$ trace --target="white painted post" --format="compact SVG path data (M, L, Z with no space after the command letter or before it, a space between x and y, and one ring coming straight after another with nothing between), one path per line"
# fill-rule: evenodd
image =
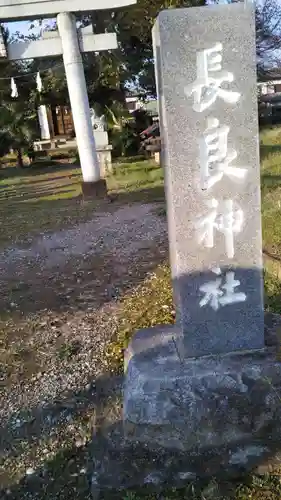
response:
M50 138L50 132L48 119L46 106L44 105L40 105L38 108L38 115L40 127L41 135L41 139L44 140L49 140Z
M75 15L65 12L57 15L57 22L62 44L63 58L65 69L70 100L80 160L83 179L84 182L95 182L100 180L100 171L93 133L91 121L90 109L83 66L78 39L76 25Z

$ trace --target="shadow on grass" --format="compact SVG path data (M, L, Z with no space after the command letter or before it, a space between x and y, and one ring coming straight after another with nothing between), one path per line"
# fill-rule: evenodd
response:
M277 255L276 255L264 248L263 249L263 254L268 257L274 260L274 261L281 262L281 257L280 257Z
M262 189L268 189L271 191L272 191L278 188L281 184L281 175L274 175L262 174L261 177L261 181Z
M0 179L20 177L31 177L48 173L53 171L55 172L67 170L73 170L78 168L77 164L69 162L70 163L63 163L52 161L42 160L42 162L37 162L26 167L22 168L11 166L0 169Z
M40 198L51 197L57 198L55 197L65 196L71 193L75 196L76 195L76 191L75 187L72 183L68 183L60 187L67 187L72 186L72 189L59 189L55 191L51 187L48 189L42 189L34 191L33 193L19 190L18 192L16 189L16 193L7 191L1 196L1 191L0 194L0 203L5 200L11 198L13 202L18 203L27 203L30 199L37 203L40 203Z
M26 175L22 178L20 183L12 184L11 183L5 184L1 182L0 187L0 194L2 191L11 190L26 189L27 186L33 187L34 186L49 182L51 183L67 179L75 179L76 177L81 178L81 173L73 171L70 175L61 175L63 176L51 175L51 174L55 174L58 170L50 170L52 171L47 171L42 172L42 175L49 173L48 177L45 181L41 179L37 179L37 178L31 175Z
M116 202L122 204L130 204L144 202L142 203L165 202L165 196L164 187L161 185L155 185L157 186L139 189L135 189L131 191L125 191L117 193Z
M269 157L270 155L277 154L281 154L281 144L275 145L277 144L271 145L262 145L264 144L260 145L260 157L262 161Z
M76 159L77 153L77 148L75 149L71 149L67 150L68 152L60 151L53 153L50 154L52 160L60 160L58 159L65 160L71 160L72 163L74 156Z
M136 163L150 160L145 155L139 154L141 155L138 155L130 157L121 157L113 158L113 164L117 164L132 163Z

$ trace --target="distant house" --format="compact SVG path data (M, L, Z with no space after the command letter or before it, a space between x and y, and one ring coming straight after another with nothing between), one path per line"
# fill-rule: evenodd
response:
M47 139L56 137L67 136L75 136L74 126L71 109L69 106L51 106L47 105L45 106L40 106L38 112L38 116L41 132L41 139Z
M278 93L281 93L281 77L275 80L269 80L265 82L258 82L258 88L260 95L270 95Z
M265 124L269 123L272 124L281 123L281 69L273 69L261 78L259 79L258 86L258 93L259 115L260 123Z
M143 102L136 96L129 96L131 97L126 97L126 102L127 108L130 113L132 113L138 110L143 108Z
M75 132L71 108L70 106L58 106L43 105L39 107L38 113L38 117L41 133L41 139L44 140L63 137L75 137ZM127 96L126 102L129 113L133 113L138 110L142 109L147 111L147 113L151 115L152 119L157 119L158 117L157 100L153 99L148 100L145 102L141 100L138 96Z
M155 99L150 99L145 101L141 100L138 96L127 96L126 99L127 108L130 113L132 113L138 110L144 110L148 113L153 117L157 117L158 115L158 107L157 100Z

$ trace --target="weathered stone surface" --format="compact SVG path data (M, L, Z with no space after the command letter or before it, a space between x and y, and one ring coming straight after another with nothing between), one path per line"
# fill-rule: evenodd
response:
M181 340L180 331L179 327L176 325L160 325L152 328L147 328L139 330L135 333L128 346L124 354L124 369L126 373L130 358L136 355L148 356L148 360L151 360L152 354L156 358L162 358L167 356L167 351L171 360L173 355L176 362L180 354L179 350L174 347L178 345L179 340Z
M281 387L281 363L275 360L275 355L264 349L250 352L236 353L220 356L208 356L180 361L176 352L165 356L149 358L149 352L131 357L127 370L124 397L124 418L125 428L128 438L145 443L151 449L161 448L188 452L197 447L201 451L212 448L242 444L244 442L264 438L268 425L276 424L281 417L280 393L278 392Z
M261 221L260 212L260 170L258 154L258 133L256 87L255 37L254 5L239 2L228 5L180 9L169 9L160 13L154 29L154 47L156 59L156 72L161 123L161 136L169 232L170 255L178 323L184 332L185 356L196 356L229 352L233 350L258 349L264 346ZM244 293L247 300L221 306L219 297L218 308L212 307L210 298L202 305L204 285L213 283L213 290L219 281L223 290L228 272L233 272L238 284L234 291ZM216 94L216 78L222 75L212 64L212 57L221 57L221 70L231 74L229 81L224 80L219 87L234 98L234 103L218 94L209 106L201 110L194 109L196 94L191 92L199 75L205 84L199 101L209 100L205 96ZM244 221L233 235L233 254L228 250L229 236L239 213L243 213ZM224 130L218 127L227 127L227 153L222 153L216 134ZM207 136L212 146L210 154L222 154L220 167L214 158L207 166L208 152L206 148ZM222 156L232 154L234 149L238 155L230 164L234 169L234 176L226 174L227 160ZM203 173L213 184L207 187L202 182ZM221 167L225 173L214 182L214 178ZM240 94L236 103L234 92ZM212 212L215 218L212 223Z
M106 146L102 147L101 148L97 147L97 152L100 168L100 174L102 178L104 178L113 172L112 161L111 153L112 149L112 148L111 144Z
M111 489L121 490L144 485L159 492L161 487L174 486L182 486L199 478L210 478L214 476L223 480L233 476L237 476L266 463L281 449L281 380L279 376L281 368L275 357L276 345L280 345L280 336L281 319L280 315L266 315L265 341L268 346L267 352L253 354L253 363L250 362L251 355L240 354L240 361L245 360L244 367L233 374L239 355L234 355L229 358L231 370L226 370L224 382L221 373L223 366L227 366L227 355L217 359L217 364L221 366L219 379L213 376L205 382L202 393L196 394L203 431L195 429L196 433L210 430L210 443L205 437L205 445L200 447L197 442L192 448L183 451L176 441L172 449L171 433L177 437L176 431L170 428L168 420L152 425L150 431L146 431L148 442L135 441L125 438L123 430L123 414L128 417L126 406L122 409L120 402L122 386L114 390L114 404L93 438L92 447L93 470L92 475L93 498L96 500L100 491ZM125 400L138 401L136 392L128 395L127 391L138 391L138 380L132 381L130 386L126 375L124 384ZM219 401L226 401L234 422L233 432L227 433L223 426L228 424L225 408ZM140 415L140 425L127 419L126 427L136 436L140 433L145 416ZM187 409L182 407L178 388L176 388L174 401L168 391L168 403L170 408L175 402L179 402L178 413L182 410L186 416ZM220 425L220 431L227 440L223 444L214 424L208 427L208 420L212 414L216 423ZM134 353L134 349L140 354L140 337L131 349L127 359L128 364ZM194 431L186 426L181 431L186 443L194 440L187 436ZM158 444L157 437L161 430L166 437L165 445ZM161 380L168 380L169 374L162 365ZM205 421L203 414L201 403L205 404ZM142 384L143 391L148 391L149 386ZM218 442L217 446L211 446L212 440ZM265 380L262 376L268 376L271 382ZM153 446L149 441L152 433ZM173 413L174 422L179 421ZM208 413L207 404L211 405ZM232 384L236 390L231 390ZM186 394L188 389L183 388Z

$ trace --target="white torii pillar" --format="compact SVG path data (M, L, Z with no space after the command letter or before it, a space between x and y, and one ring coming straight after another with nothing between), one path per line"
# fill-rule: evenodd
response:
M97 183L100 179L100 170L91 121L90 109L82 59L78 42L75 16L70 13L62 13L57 16L57 22L59 33L61 38L63 58L72 112L83 178L84 183Z
M0 20L16 20L52 16L58 12L57 18L58 32L46 32L44 39L22 43L12 43L7 46L7 56L9 60L32 59L58 55L62 54L64 63L69 94L83 179L82 187L84 196L104 196L106 192L106 181L100 178L100 170L91 121L90 110L81 52L108 50L117 48L117 39L115 33L93 34L91 26L80 30L81 36L78 37L75 15L71 12L115 8L133 4L137 0L8 0L0 0Z

